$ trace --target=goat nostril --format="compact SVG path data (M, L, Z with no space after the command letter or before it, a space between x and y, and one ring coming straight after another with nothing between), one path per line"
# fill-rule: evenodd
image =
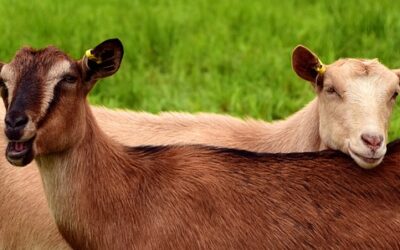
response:
M16 120L15 126L18 127L25 126L28 122L28 117L25 115L21 115L23 116L18 116Z
M8 127L12 127L12 121L9 119L8 118L6 115L5 122L6 126Z
M361 138L365 145L371 148L371 149L375 149L379 148L382 144L383 140L383 136L381 135L361 134Z
M6 123L7 127L14 128L21 128L25 126L28 122L28 118L26 115L22 114L18 115L14 115L6 116L5 121L5 125Z

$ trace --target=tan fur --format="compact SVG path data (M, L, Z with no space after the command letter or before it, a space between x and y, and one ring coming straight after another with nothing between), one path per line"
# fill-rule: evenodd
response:
M61 152L46 154L37 158L49 203L61 232L67 241L76 249L224 249L228 248L241 249L312 247L323 247L332 246L340 248L359 247L387 248L396 246L400 239L397 229L400 225L395 206L400 200L398 189L398 158L400 147L398 143L384 166L373 174L361 170L348 158L340 154L322 153L284 155L262 154L200 146L175 146L131 148L127 151L119 144L107 138L99 129L90 113L86 113L80 122L86 124L85 134L78 144Z
M260 121L251 120L244 121L229 116L210 114L200 114L196 115L180 113L163 113L156 115L143 112L117 111L96 107L93 111L102 128L111 137L125 144L132 145L143 145L147 144L158 145L177 143L202 143L219 146L235 147L257 151L284 151L285 144L283 140L285 131L281 131L282 138L267 134L269 126L276 126ZM61 238L49 213L41 184L40 176L35 168L36 163L31 163L29 168L25 169L13 168L4 158L0 158L0 183L6 183L6 188L0 188L0 200L4 201L0 206L0 249L16 248L21 249L61 249L67 247ZM6 142L3 135L0 139L0 150L5 150ZM299 122L295 114L290 120L289 127ZM4 117L5 113L4 107L0 106L0 117ZM305 143L293 143L301 147ZM297 148L293 151L303 151L303 148ZM0 129L3 130L4 123L0 123ZM301 137L290 136L300 141ZM276 144L276 149L267 146ZM19 199L10 199L10 197L22 197ZM314 109L310 110L310 114L315 113ZM279 127L282 122L276 122ZM297 131L291 130L294 135ZM303 117L303 110L300 117ZM265 143L264 138L268 139ZM306 122L311 120L307 118Z
M386 147L389 123L390 118L396 97L400 90L398 71L388 69L376 59L371 60L365 59L341 59L329 65L323 65L318 57L308 49L302 46L297 46L293 52L292 57L293 68L300 77L312 83L318 95L318 106L319 136L323 146L341 151L350 155L362 168L372 168L377 166L382 160L386 152ZM369 142L366 138L372 138Z
M386 151L386 147L389 121L394 103L393 94L399 91L399 79L397 75L389 70L376 60L366 60L342 59L328 66L324 78L324 85L319 95L320 119L320 132L321 140L331 148L336 149L351 155L356 162L360 165L367 168L376 166L376 164L370 165L363 162L360 158L352 153L355 152L366 157L379 157L382 159ZM384 138L384 142L379 148L374 151L370 150L361 139L361 134L373 134L380 135ZM340 96L338 99L337 95L327 94L326 90L333 86Z
M262 121L248 118L244 120L230 116L204 113L193 114L183 113L162 113L155 115L144 112L133 112L118 110L118 118L123 117L130 125L126 126L117 119L108 119L107 122L102 124L102 128L109 130L118 129L120 133L131 135L122 140L117 140L129 145L152 145L175 144L186 144L190 143L199 144L206 144L216 146L237 148L260 152L293 152L318 151L320 148L325 149L320 143L318 133L318 107L315 99L301 110L285 120L269 123ZM110 111L106 109L96 109L96 117L100 114L106 117ZM132 136L132 133L136 134L141 136Z
M46 84L51 86L48 88L44 89L43 94L44 96L42 100L41 111L40 109L41 115L38 117L40 117L44 116L50 103L53 98L54 91L53 90L57 83L60 79L59 78L60 73L69 71L70 65L68 61L61 61L60 63L53 65L49 72L47 76L47 82Z
M153 144L155 145L175 143L202 143L211 145L233 147L262 152L290 152L315 151L326 147L320 140L318 130L319 123L318 104L317 98L303 109L286 120L270 124L261 121L249 120L243 121L239 119L221 115L201 114L195 115L175 113L164 113L159 116L143 113L136 113L120 111L116 112L111 112L105 109L96 109L94 112L102 127L111 136L121 142L131 145ZM7 197L11 196L22 197L26 204L22 203L11 204L3 203L4 211L15 211L15 215L11 216L0 211L0 229L0 239L2 239L2 228L9 231L4 230L5 239L10 240L3 246L34 247L36 243L39 248L49 248L53 243L43 240L49 238L57 238L55 229L53 224L49 222L48 212L47 212L36 171L28 171L23 179L25 172L10 167L8 163L2 163L0 174L0 181L4 175L11 187L3 193L0 188L0 200L2 195ZM24 193L27 186L36 194L24 197L29 194ZM24 214L20 213L20 207L29 208L31 212ZM31 217L39 218L37 222L29 223ZM20 237L7 237L16 231ZM32 213L40 214L40 216L31 216ZM0 141L4 147L6 142ZM45 227L48 230L40 230ZM19 225L25 223L23 227ZM18 171L17 175L13 174Z
M13 71L11 66L5 65L5 66L1 68L0 72L1 72L2 79L4 82L4 84L7 84L9 82L15 82L16 80L15 72ZM10 102L12 98L12 93L14 93L14 85L9 85L9 93L11 93L8 98L8 102Z
M35 249L39 250L44 249L71 249L60 235L48 208L47 202L45 198L39 173L36 167L36 163L31 163L32 167L26 169L16 168L9 164L4 157L0 157L0 199L2 202L0 204L0 249ZM106 131L122 141L128 142L130 137L132 137L131 133L120 132L111 126L107 126L107 122L119 119L124 125L129 127L129 116L121 115L117 112L108 110L103 108L94 108L95 112L99 111L98 118L104 122ZM4 153L7 143L3 134L0 138L0 151ZM0 105L0 117L5 117L5 112L4 107ZM4 125L2 121L0 124L0 130L4 130Z

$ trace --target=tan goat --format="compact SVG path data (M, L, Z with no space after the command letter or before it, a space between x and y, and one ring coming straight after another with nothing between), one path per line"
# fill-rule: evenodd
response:
M206 144L216 146L238 148L252 151L278 153L317 151L327 149L336 149L348 154L363 168L371 168L377 166L382 160L386 152L387 134L390 117L399 89L399 79L397 70L390 70L376 60L354 59L341 59L327 66L322 65L317 57L310 51L302 46L298 46L293 53L292 59L293 67L297 74L306 80L312 82L318 96L305 107L285 120L269 123L249 119L245 121L228 116L208 114L198 114L194 115L178 113L161 114L157 116L146 114L136 114L130 118L130 126L119 128L125 133L132 131L140 136L134 137L129 145L144 144L158 145L164 143L187 143ZM115 120L116 128L120 121Z
M327 73L323 74L325 81L329 83L334 82L336 87L349 93L342 105L315 86L319 97L288 119L270 124L261 121L249 120L244 121L233 117L211 114L199 114L195 115L176 113L163 113L158 116L145 113L121 112L112 112L105 109L95 108L94 113L100 122L101 127L110 135L119 141L131 145L151 144L155 145L177 143L198 143L219 146L232 147L261 152L279 152L314 151L327 148L337 148L348 154L347 142L352 138L357 138L363 128L359 123L350 124L348 117L360 110L357 106L350 105L355 88L351 87L353 76L358 76L365 80L372 79L381 89L376 92L365 93L365 100L370 102L363 104L382 109L380 98L376 98L378 93L390 90L392 86L383 80L393 73L376 62L364 67L370 71L363 75L359 68L366 64L363 60L347 59L335 63L328 67ZM37 171L33 168L29 171L19 171L10 167L4 160L0 158L0 183L5 183L0 189L0 199L4 201L0 205L0 249L16 248L20 249L45 248L55 248L60 249L62 244L49 214L42 191L41 184ZM294 50L293 57L294 68L303 78L314 82L316 65L320 65L317 57L311 52L300 46ZM330 114L340 106L345 106L340 113L332 117L325 114ZM335 74L342 76L348 76L346 80L334 80ZM387 110L383 104L383 114L391 111L391 105L390 101ZM375 119L372 112L360 118ZM0 138L0 147L6 147L6 142ZM387 130L387 120L384 126L385 135ZM1 107L0 115L6 112ZM379 161L366 167L375 166ZM11 201L8 197L18 197ZM383 115L381 119L386 120L387 116ZM335 133L342 135L335 138ZM385 151L383 145L380 151ZM27 186L31 191L26 192ZM378 73L383 76L377 77ZM355 73L350 72L355 69Z
M130 148L122 146L109 138L99 129L85 98L97 79L113 74L118 70L122 55L122 45L115 38L98 45L92 52L93 56L76 62L60 51L51 47L41 50L22 49L10 63L3 66L8 72L13 72L15 79L5 81L2 94L7 109L5 133L10 141L6 150L7 159L14 165L26 165L35 158L38 163L49 203L61 232L71 245L76 249L179 248L236 248L334 246L344 247L357 246L393 247L399 243L397 214L393 214L393 205L399 200L396 156L400 149L399 144L394 145L381 171L366 172L358 168L345 156L329 152L285 155L259 154L237 150L199 146L154 146Z

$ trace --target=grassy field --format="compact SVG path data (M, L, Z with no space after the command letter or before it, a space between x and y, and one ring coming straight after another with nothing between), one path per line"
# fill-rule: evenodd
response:
M333 0L326 1L218 0L172 0L168 1L160 0L94 0L82 1L74 0L64 1L36 0L32 1L0 0L0 28L1 32L0 47L0 60L8 61L19 47L26 45L41 47L52 44L65 50L75 57L81 57L85 50L108 38L119 37L124 43L126 53L122 67L117 75L100 83L91 96L91 102L108 106L155 112L171 110L195 112L200 111L226 113L241 117L248 116L269 120L283 118L297 110L314 97L310 84L296 77L290 66L290 52L298 44L304 44L316 51L324 62L328 63L340 57L378 58L386 65L393 68L400 67L400 2L380 0L347 1ZM397 104L390 132L391 138L400 137L400 108Z

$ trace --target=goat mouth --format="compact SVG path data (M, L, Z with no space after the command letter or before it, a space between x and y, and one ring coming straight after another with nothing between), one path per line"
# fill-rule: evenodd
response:
M30 163L33 159L33 142L35 138L36 137L32 137L31 139L24 141L10 141L7 146L6 153L6 157L9 162L13 165L18 166L25 166Z
M368 169L375 167L380 164L380 163L383 159L384 156L376 157L367 157L355 152L349 147L350 156L354 159L355 159L359 166L363 168ZM356 159L362 160L361 161L366 164L361 164Z

